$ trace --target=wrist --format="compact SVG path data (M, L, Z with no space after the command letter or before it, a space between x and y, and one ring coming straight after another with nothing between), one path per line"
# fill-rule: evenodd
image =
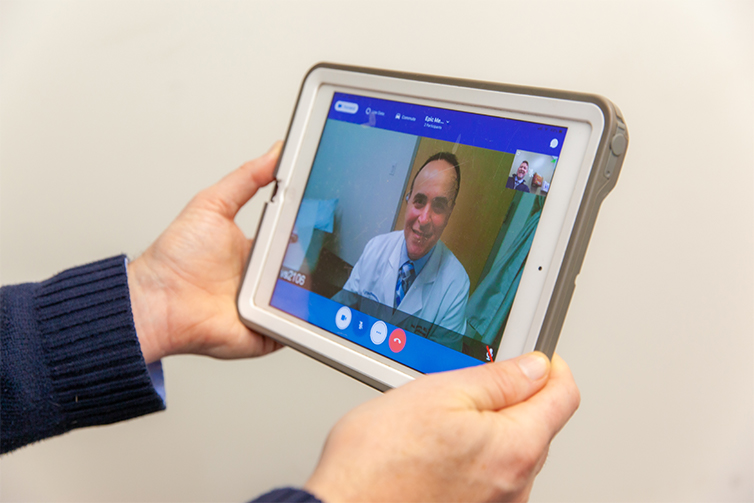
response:
M135 328L145 362L149 364L171 354L166 334L166 315L162 306L166 305L163 300L164 293L159 282L147 264L143 255L133 261L129 262L127 266L129 293Z
M320 501L330 503L337 503L347 501L343 496L334 491L328 490L327 484L321 484L319 480L316 480L314 475L303 485L303 490L311 494Z

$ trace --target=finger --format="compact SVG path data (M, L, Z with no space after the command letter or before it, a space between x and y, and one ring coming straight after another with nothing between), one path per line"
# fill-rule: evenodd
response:
M273 339L250 330L248 330L247 338L248 350L245 355L233 355L232 358L237 358L246 356L253 357L263 356L279 349L283 347L283 345Z
M520 491L515 499L517 501L528 502L530 498L530 493L533 488L534 478L533 476L531 479L524 488L524 489Z
M578 408L580 401L580 394L568 365L556 353L552 361L549 379L542 390L514 408L505 411L523 424L529 424L533 428L538 429L541 437L548 443L562 428Z
M253 247L254 240L252 239L246 239L243 243L242 253L243 261L242 259L243 264L246 264L248 256L249 256ZM239 273L240 275L243 271L243 267L240 271L239 269Z
M213 357L221 359L234 359L263 356L279 349L284 346L273 339L255 332L247 327L243 326L238 330L226 330L226 334L234 333L233 336L221 341L216 345L200 352Z
M221 208L221 212L226 218L233 219L242 206L262 187L271 182L274 178L273 173L282 148L282 142L277 141L268 152L259 158L248 162L226 176L216 184L205 191L204 196Z
M472 406L478 410L499 410L519 403L529 398L544 386L548 379L550 364L546 356L540 352L532 352L510 360L492 363L445 374L446 378L453 379L455 383L471 402Z

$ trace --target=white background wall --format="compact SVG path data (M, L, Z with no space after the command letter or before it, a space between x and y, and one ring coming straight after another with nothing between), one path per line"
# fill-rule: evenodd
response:
M1 1L0 10L0 279L5 283L43 279L67 267L122 252L138 256L196 192L246 160L260 154L285 133L300 83L307 69L320 60L459 77L600 93L615 101L624 111L632 141L618 186L603 204L558 349L571 365L582 392L582 407L557 439L533 493L534 501L751 501L754 414L753 363L754 208L752 202L754 155L754 7L752 2L694 1L366 2L234 2ZM117 425L79 431L17 451L0 460L3 501L242 501L280 484L302 484L314 466L327 431L342 414L377 393L288 349L255 361L220 362L191 356L165 360L169 411ZM238 219L251 234L259 215L261 196Z

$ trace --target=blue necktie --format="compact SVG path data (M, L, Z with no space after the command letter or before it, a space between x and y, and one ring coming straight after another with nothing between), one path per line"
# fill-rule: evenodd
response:
M408 291L416 276L413 263L409 260L403 264L399 272L396 286L395 307L398 307Z

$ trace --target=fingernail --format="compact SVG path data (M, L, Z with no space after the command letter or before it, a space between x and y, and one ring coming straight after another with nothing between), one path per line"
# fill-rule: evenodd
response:
M520 357L517 361L517 363L524 374L532 381L536 381L544 377L548 369L548 361L545 355L539 352L533 352Z
M282 148L283 143L282 142L278 140L272 146L268 151L267 154L268 155L275 153L278 154Z

